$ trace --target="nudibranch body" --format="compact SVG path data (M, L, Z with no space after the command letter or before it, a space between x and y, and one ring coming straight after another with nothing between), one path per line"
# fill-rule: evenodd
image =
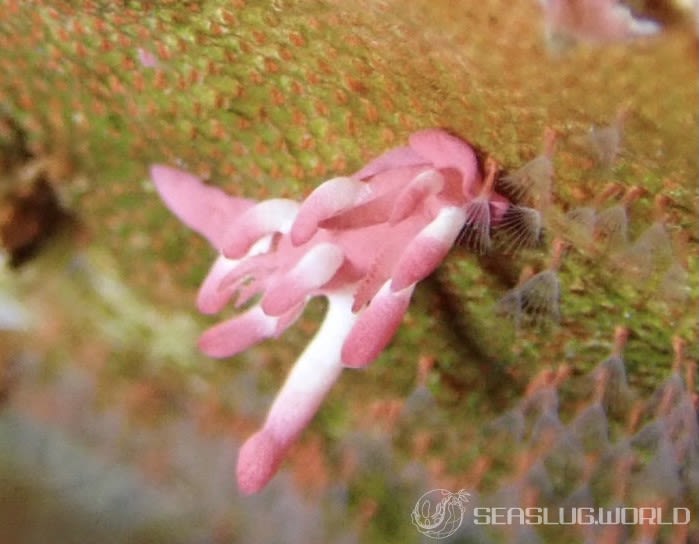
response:
M220 190L205 185L192 174L157 164L150 171L163 201L184 223L207 238L219 253L199 292L197 306L203 313L217 313L232 302L240 313L202 333L199 344L201 351L216 358L232 356L267 338L278 337L298 319L311 297L324 296L328 299L328 311L317 333L297 360L273 404L261 429L245 442L239 456L237 472L239 487L245 493L256 493L273 477L286 453L313 416L343 367L361 368L372 362L391 341L407 310L415 285L438 267L460 235L470 238L480 250L488 247L490 229L502 219L511 204L493 190L495 166L488 162L485 180L480 173L477 157L469 144L443 130L431 129L412 134L408 145L385 153L351 176L331 179L318 187L301 203L282 198L258 202L229 196Z

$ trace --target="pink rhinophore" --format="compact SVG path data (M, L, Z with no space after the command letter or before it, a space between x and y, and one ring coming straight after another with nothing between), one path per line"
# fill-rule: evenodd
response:
M228 196L218 189L207 186L190 174L164 166L153 166L150 173L164 202L184 223L207 238L219 254L201 288L196 304L203 313L216 313L229 303L242 311L203 333L198 346L211 357L230 357L267 338L276 338L297 320L311 297L324 296L329 300L327 314L316 334L298 359L273 404L261 429L245 442L239 456L237 474L239 487L244 494L258 492L273 477L286 453L315 414L343 367L361 368L371 363L389 345L407 310L415 285L437 268L468 223L469 203L477 198L479 208L489 208L488 221L497 224L510 203L492 190L492 178L485 187L476 156L468 143L438 128L412 134L408 145L385 153L351 176L334 178L318 186L301 204L283 198L257 202ZM492 225L477 225L484 231Z

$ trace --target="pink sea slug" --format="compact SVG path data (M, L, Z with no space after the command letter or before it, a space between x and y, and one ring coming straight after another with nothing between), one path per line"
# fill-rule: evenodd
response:
M247 440L240 451L237 469L238 484L243 493L253 493L263 488L276 472L287 451L312 418L343 367L360 368L370 364L392 340L406 312L416 283L428 276L441 263L458 237L468 231L478 238L478 248L488 246L490 227L501 220L510 203L493 191L494 163L486 163L486 179L482 179L475 153L467 143L442 130L434 129L413 133L408 146L394 149L380 156L352 176L334 178L318 186L301 204L283 198L259 202L228 196L219 189L207 186L193 175L166 166L152 165L151 176L164 202L186 225L203 235L220 252L198 293L197 306L205 314L215 314L231 301L241 312L204 332L199 341L200 350L213 357L230 357L267 338L277 338L298 319L311 296L326 296L329 308L322 325L296 362L271 407L262 428Z
M544 10L547 33L550 43L555 44L559 40L568 40L591 43L601 43L619 41L656 34L660 29L660 25L653 21L635 18L629 9L617 0L539 0Z

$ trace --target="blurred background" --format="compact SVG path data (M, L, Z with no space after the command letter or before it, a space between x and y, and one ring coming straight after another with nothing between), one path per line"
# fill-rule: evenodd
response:
M432 542L410 522L417 499L432 489L467 490L471 505L569 507L650 506L699 512L699 435L695 379L697 287L697 130L696 10L690 1L652 0L628 2L635 14L659 22L662 31L648 38L580 43L570 29L547 29L542 6L537 1L221 0L140 2L0 1L0 542L45 543ZM214 257L212 249L165 210L147 175L148 164L159 162L187 169L236 196L303 198L323 180L357 170L368 160L405 142L411 131L434 126L446 128L491 155L513 176L542 153L546 129L557 133L552 189L539 248L481 256L457 246L435 274L420 284L397 338L373 365L364 371L346 371L272 483L258 495L243 498L235 486L237 448L260 424L284 376L317 327L326 306L318 299L287 334L228 360L214 361L196 352L197 336L216 319L196 314L195 293ZM698 542L697 520L682 526L476 526L467 507L463 522L445 542ZM549 271L528 312L513 304L533 274ZM550 265L553 239L564 238L568 247L558 266Z

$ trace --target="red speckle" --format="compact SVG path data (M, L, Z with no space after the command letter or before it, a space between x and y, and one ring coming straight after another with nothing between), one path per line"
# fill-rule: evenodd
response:
M132 118L138 118L139 114L138 107L136 103L131 99L130 98L127 104L127 111L128 115Z
M287 48L286 47L282 47L279 51L279 55L283 60L288 61L292 60L293 59L293 55L291 51Z
M224 109L227 105L227 99L222 93L218 92L217 93L214 100L214 107L217 109Z
M81 36L85 35L85 31L83 27L80 22L81 21L75 20L73 23L73 31L76 35Z
M284 104L285 103L285 99L284 95L280 89L276 87L273 87L270 91L271 98L273 103L276 105L280 106Z
M258 45L263 45L265 44L267 40L266 35L262 32L258 30L254 30L252 33L253 38Z
M158 71L155 75L154 85L157 89L162 90L164 90L168 85L167 78L164 71Z
M256 70L252 70L249 76L252 83L257 85L261 85L264 81L264 77L257 71Z
M279 136L276 141L274 145L274 148L278 151L285 153L289 152L288 151L288 147L286 139L282 136Z
M17 14L19 10L19 2L11 2L7 7L8 13L15 14Z
M289 36L289 38L292 44L298 47L302 47L306 46L306 41L304 37L300 33L296 32L292 32Z
M241 41L239 45L239 46L241 50L244 55L252 55L255 50L255 48L249 43L245 41Z
M314 30L318 30L321 28L321 24L317 17L309 17L307 23L308 21L308 26L314 29Z
M32 31L32 39L34 43L38 43L42 42L46 40L44 29L38 26L35 26Z
M131 40L127 35L123 34L119 34L119 43L122 48L129 48L133 45ZM169 51L166 57L166 55L162 55L162 58L167 59L169 58Z
M383 129L381 134L382 140L385 144L392 144L396 141L396 136L392 129L386 127L386 128Z
M165 44L161 43L159 43L157 47L158 53L158 57L164 60L168 60L172 57L171 53L169 49Z
M298 109L294 109L293 114L293 121L295 125L300 126L304 126L307 124L307 120L305 114L299 110Z
M94 28L97 34L102 34L107 31L107 26L105 21L102 19L98 18L93 20Z
M58 64L61 60L63 57L63 55L60 50L55 47L51 47L51 59L55 64L56 62L56 68L58 68Z
M329 63L325 60L321 59L317 62L318 67L320 71L326 74L330 74L333 73L333 70Z
M211 120L211 133L214 138L221 139L225 137L226 133L224 125L218 120Z
M268 155L269 153L269 146L263 141L258 139L255 144L255 150L256 154L261 155Z
M364 108L365 116L368 121L372 123L376 123L379 119L379 114L378 110L375 105L370 102L365 102Z
M328 24L331 26L339 26L343 23L339 17L338 15L333 13L327 19Z
M130 57L124 57L122 60L122 67L125 71L130 72L134 70L136 66L134 59Z
M398 115L399 121L402 127L407 129L412 130L415 128L415 124L413 119L407 116L402 112L401 111Z
M308 81L311 85L316 85L319 83L320 79L317 73L311 71L307 71L306 73L306 77Z
M347 162L345 157L343 156L337 156L333 161L332 166L333 170L339 172L343 172L347 170Z
M97 73L102 76L105 77L109 76L111 72L109 65L105 64L97 64L96 69Z
M346 131L351 135L356 135L356 123L353 115L350 111L346 115L346 122L345 120L346 127Z
M412 97L410 100L411 106L413 110L418 112L421 113L425 110L424 109L419 99L415 98L417 97Z
M303 168L300 164L296 163L293 167L292 172L293 177L297 179L303 179L305 172Z
M250 176L254 179L258 181L262 179L263 173L259 166L257 164L253 164L250 168ZM264 191L268 191L268 187L262 187L261 190Z
M367 89L363 82L357 79L350 76L345 76L344 80L345 84L353 93L357 93L361 94L366 93Z
M316 145L316 143L312 136L307 133L302 136L301 142L299 144L300 147L305 150L310 150L315 149Z
M101 47L102 51L106 53L111 51L113 46L112 45L107 38L103 38L101 43Z
M304 91L303 87L299 82L294 80L291 84L291 89L294 93L298 95L302 95Z
M278 73L280 69L278 62L273 59L269 58L265 58L264 62L265 68L266 71L270 73Z
M239 157L240 157L244 156L248 154L247 149L243 143L239 141L235 141L232 146L232 150L233 154Z
M237 18L234 14L227 11L224 11L222 14L223 21L228 25L230 26L234 26L238 24Z
M109 76L109 85L111 90L116 94L124 94L125 90L124 86L120 80L114 75Z
M318 161L318 162L314 168L313 167L313 172L316 176L321 177L325 176L327 169L325 163L322 161Z
M271 168L269 172L269 174L272 178L277 179L281 179L282 177L282 171L278 164L274 163Z
M100 101L93 101L92 106L92 108L96 116L101 117L105 116L107 111L107 109L104 103Z
M362 46L362 42L357 35L351 35L346 38L346 43L353 48L356 48Z
M224 175L231 177L237 174L237 170L236 169L232 164L228 163L222 167L222 171Z
M320 101L316 101L315 105L315 109L319 116L326 117L329 115L329 110L328 106L324 103Z
M31 98L28 94L22 93L19 97L19 103L23 109L28 110L29 110L33 109L34 105L34 104Z
M340 105L345 105L349 102L349 98L346 92L341 89L337 89L335 90L335 94L336 102Z

